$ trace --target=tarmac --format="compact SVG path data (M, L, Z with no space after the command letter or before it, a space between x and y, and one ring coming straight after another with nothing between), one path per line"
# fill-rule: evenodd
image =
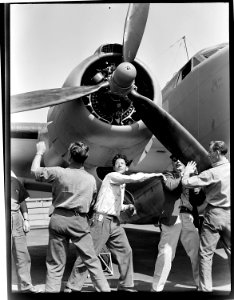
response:
M160 235L159 228L153 225L137 225L127 224L122 226L124 226L131 246L133 250L134 276L135 289L140 292L149 292L151 288L151 283L158 251L157 247L159 242ZM163 291L157 295L172 295L176 294L180 299L182 295L190 296L188 292L196 293L196 299L204 293L199 292L195 292L195 285L192 276L191 263L181 243L179 242L176 253L169 276ZM48 240L48 228L32 228L27 235L27 239L28 247L31 258L31 273L33 285L43 291L45 287L46 269L45 263ZM232 299L231 279L227 257L224 251L219 244L213 258L213 293L209 294L216 298L220 297L226 299ZM26 295L19 292L17 286L17 279L15 271L14 263L12 263L12 276L8 283L8 287L10 291L8 295L8 300L17 299L31 299L32 295L28 298ZM75 248L73 244L70 244L69 253L62 283L61 293L57 294L67 298L70 294L64 294L63 290L72 268L75 258ZM118 268L114 260L112 263L113 275L105 273L112 291L116 291L119 275ZM95 292L90 278L88 278L81 292ZM41 297L49 294L36 294ZM156 293L144 293L151 296ZM209 293L205 293L207 298ZM74 293L79 295L82 293Z

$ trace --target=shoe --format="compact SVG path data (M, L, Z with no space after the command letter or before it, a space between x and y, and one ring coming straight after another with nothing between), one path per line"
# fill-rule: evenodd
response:
M123 291L126 292L124 291L129 292L139 292L137 290L132 287L123 287L121 286L117 288L117 291Z
M42 290L40 290L36 289L33 285L31 288L24 290L21 291L24 293L42 293Z
M64 290L64 293L68 293L77 292L81 292L78 290L74 290L66 286Z
M162 291L157 291L152 288L151 288L150 292L160 292Z

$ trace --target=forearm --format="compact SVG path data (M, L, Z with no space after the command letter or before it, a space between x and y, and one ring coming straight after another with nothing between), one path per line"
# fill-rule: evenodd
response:
M28 212L24 212L23 214L22 212L23 218L23 219L28 221L29 219L29 217Z
M189 173L185 173L182 179L182 182L183 186L184 186L191 189L191 188L195 188L205 186L204 182L202 182L198 176L191 176L191 178Z
M24 220L29 220L28 211L28 209L25 201L22 201L20 204L20 210L22 214Z
M145 173L139 172L139 173L128 175L126 179L125 183L128 183L141 182L153 177L160 176L159 173Z
M41 153L37 153L35 156L31 166L31 172L34 173L40 168L42 155Z

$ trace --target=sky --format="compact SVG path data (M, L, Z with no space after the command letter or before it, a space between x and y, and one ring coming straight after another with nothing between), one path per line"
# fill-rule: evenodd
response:
M46 2L48 4L40 4L36 3L30 4L10 4L10 64L11 79L10 77L11 95L37 90L61 87L69 74L82 60L93 54L98 47L105 43L122 43L123 39L124 25L128 4L96 3L90 2L86 4L76 3L64 3L54 4ZM189 58L201 49L225 42L229 42L229 2L199 3L151 3L144 35L136 57L143 62L158 80L162 89L175 73L188 61L182 37L185 35ZM33 111L11 114L11 122L46 122L48 108ZM2 296L6 295L5 272L1 272L0 281ZM3 243L5 239L5 218L1 217L1 234ZM6 257L5 247L1 247L1 257ZM4 181L0 179L1 191L4 192ZM5 211L4 202L1 202L1 213ZM3 258L2 269L6 269L6 264ZM3 148L0 146L0 156L3 157ZM0 170L4 170L2 164Z
M20 4L11 4L10 9L10 45L11 79L10 77L11 95L42 89L48 89L61 87L72 70L84 59L92 55L99 46L105 43L118 43L122 44L125 18L127 13L128 4L97 3L70 3L63 2L55 4L49 3ZM184 3L151 3L145 30L136 58L142 61L158 80L162 89L174 74L187 62L187 56L183 36L185 37L189 58L201 49L225 42L229 42L229 2L193 3ZM27 112L11 114L11 122L46 122L47 108Z

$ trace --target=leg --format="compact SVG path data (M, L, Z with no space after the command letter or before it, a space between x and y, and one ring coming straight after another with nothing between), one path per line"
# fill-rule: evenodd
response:
M204 219L201 231L200 240L199 258L200 258L199 272L200 282L199 288L201 291L212 292L212 265L213 257L219 238L220 238L216 223L217 219L214 212L212 212L212 209L206 213Z
M125 231L121 226L118 219L115 220L111 221L111 234L109 239L107 243L107 246L113 256L117 261L120 275L119 280L119 288L129 288L134 287L133 272L133 263L132 250L129 244Z
M69 289L73 291L81 291L82 288L87 278L88 272L87 268L84 264L81 258L78 248L77 249L77 257L72 269L71 273L66 284L66 288L68 288L68 292L71 292Z
M221 228L220 233L221 240L225 251L228 257L229 264L230 270L231 272L231 235L230 218L230 210L223 210L222 215L223 213L223 216L221 220L222 224Z
M60 292L61 286L62 277L64 272L66 261L69 244L69 238L63 234L59 233L58 229L60 225L60 222L63 223L62 219L56 215L52 215L49 226L49 242L47 252L46 262L47 270L45 292L56 293Z
M184 247L186 252L190 259L192 267L193 276L195 283L198 288L199 285L199 260L198 256L199 250L199 244L200 240L198 231L195 226L193 222L193 217L191 214L183 213L181 214L182 224L182 230L180 239L181 239L182 244Z
M97 255L101 250L109 236L108 233L108 225L105 218L101 221L94 217L92 225L90 229L91 234L88 232L80 238L72 238L73 243L76 245L79 255L75 263L71 274L67 283L67 287L73 290L81 290L84 283L87 277L87 271L89 271L92 281L97 291L110 291L109 286L102 269L101 264L97 256ZM80 219L80 223L83 222L87 222L87 219Z
M171 226L167 226L162 224L162 228L159 245L158 246L158 254L155 266L154 274L153 276L152 289L154 291L162 291L163 289L171 269L171 265L174 258L176 249L181 231L182 223L181 225L181 222Z
M19 286L21 290L27 290L31 288L32 288L32 284L30 272L31 268L31 261L27 246L27 242L25 234L23 230L22 221L20 214L14 214L12 217L12 252L16 265L16 270L19 281Z

